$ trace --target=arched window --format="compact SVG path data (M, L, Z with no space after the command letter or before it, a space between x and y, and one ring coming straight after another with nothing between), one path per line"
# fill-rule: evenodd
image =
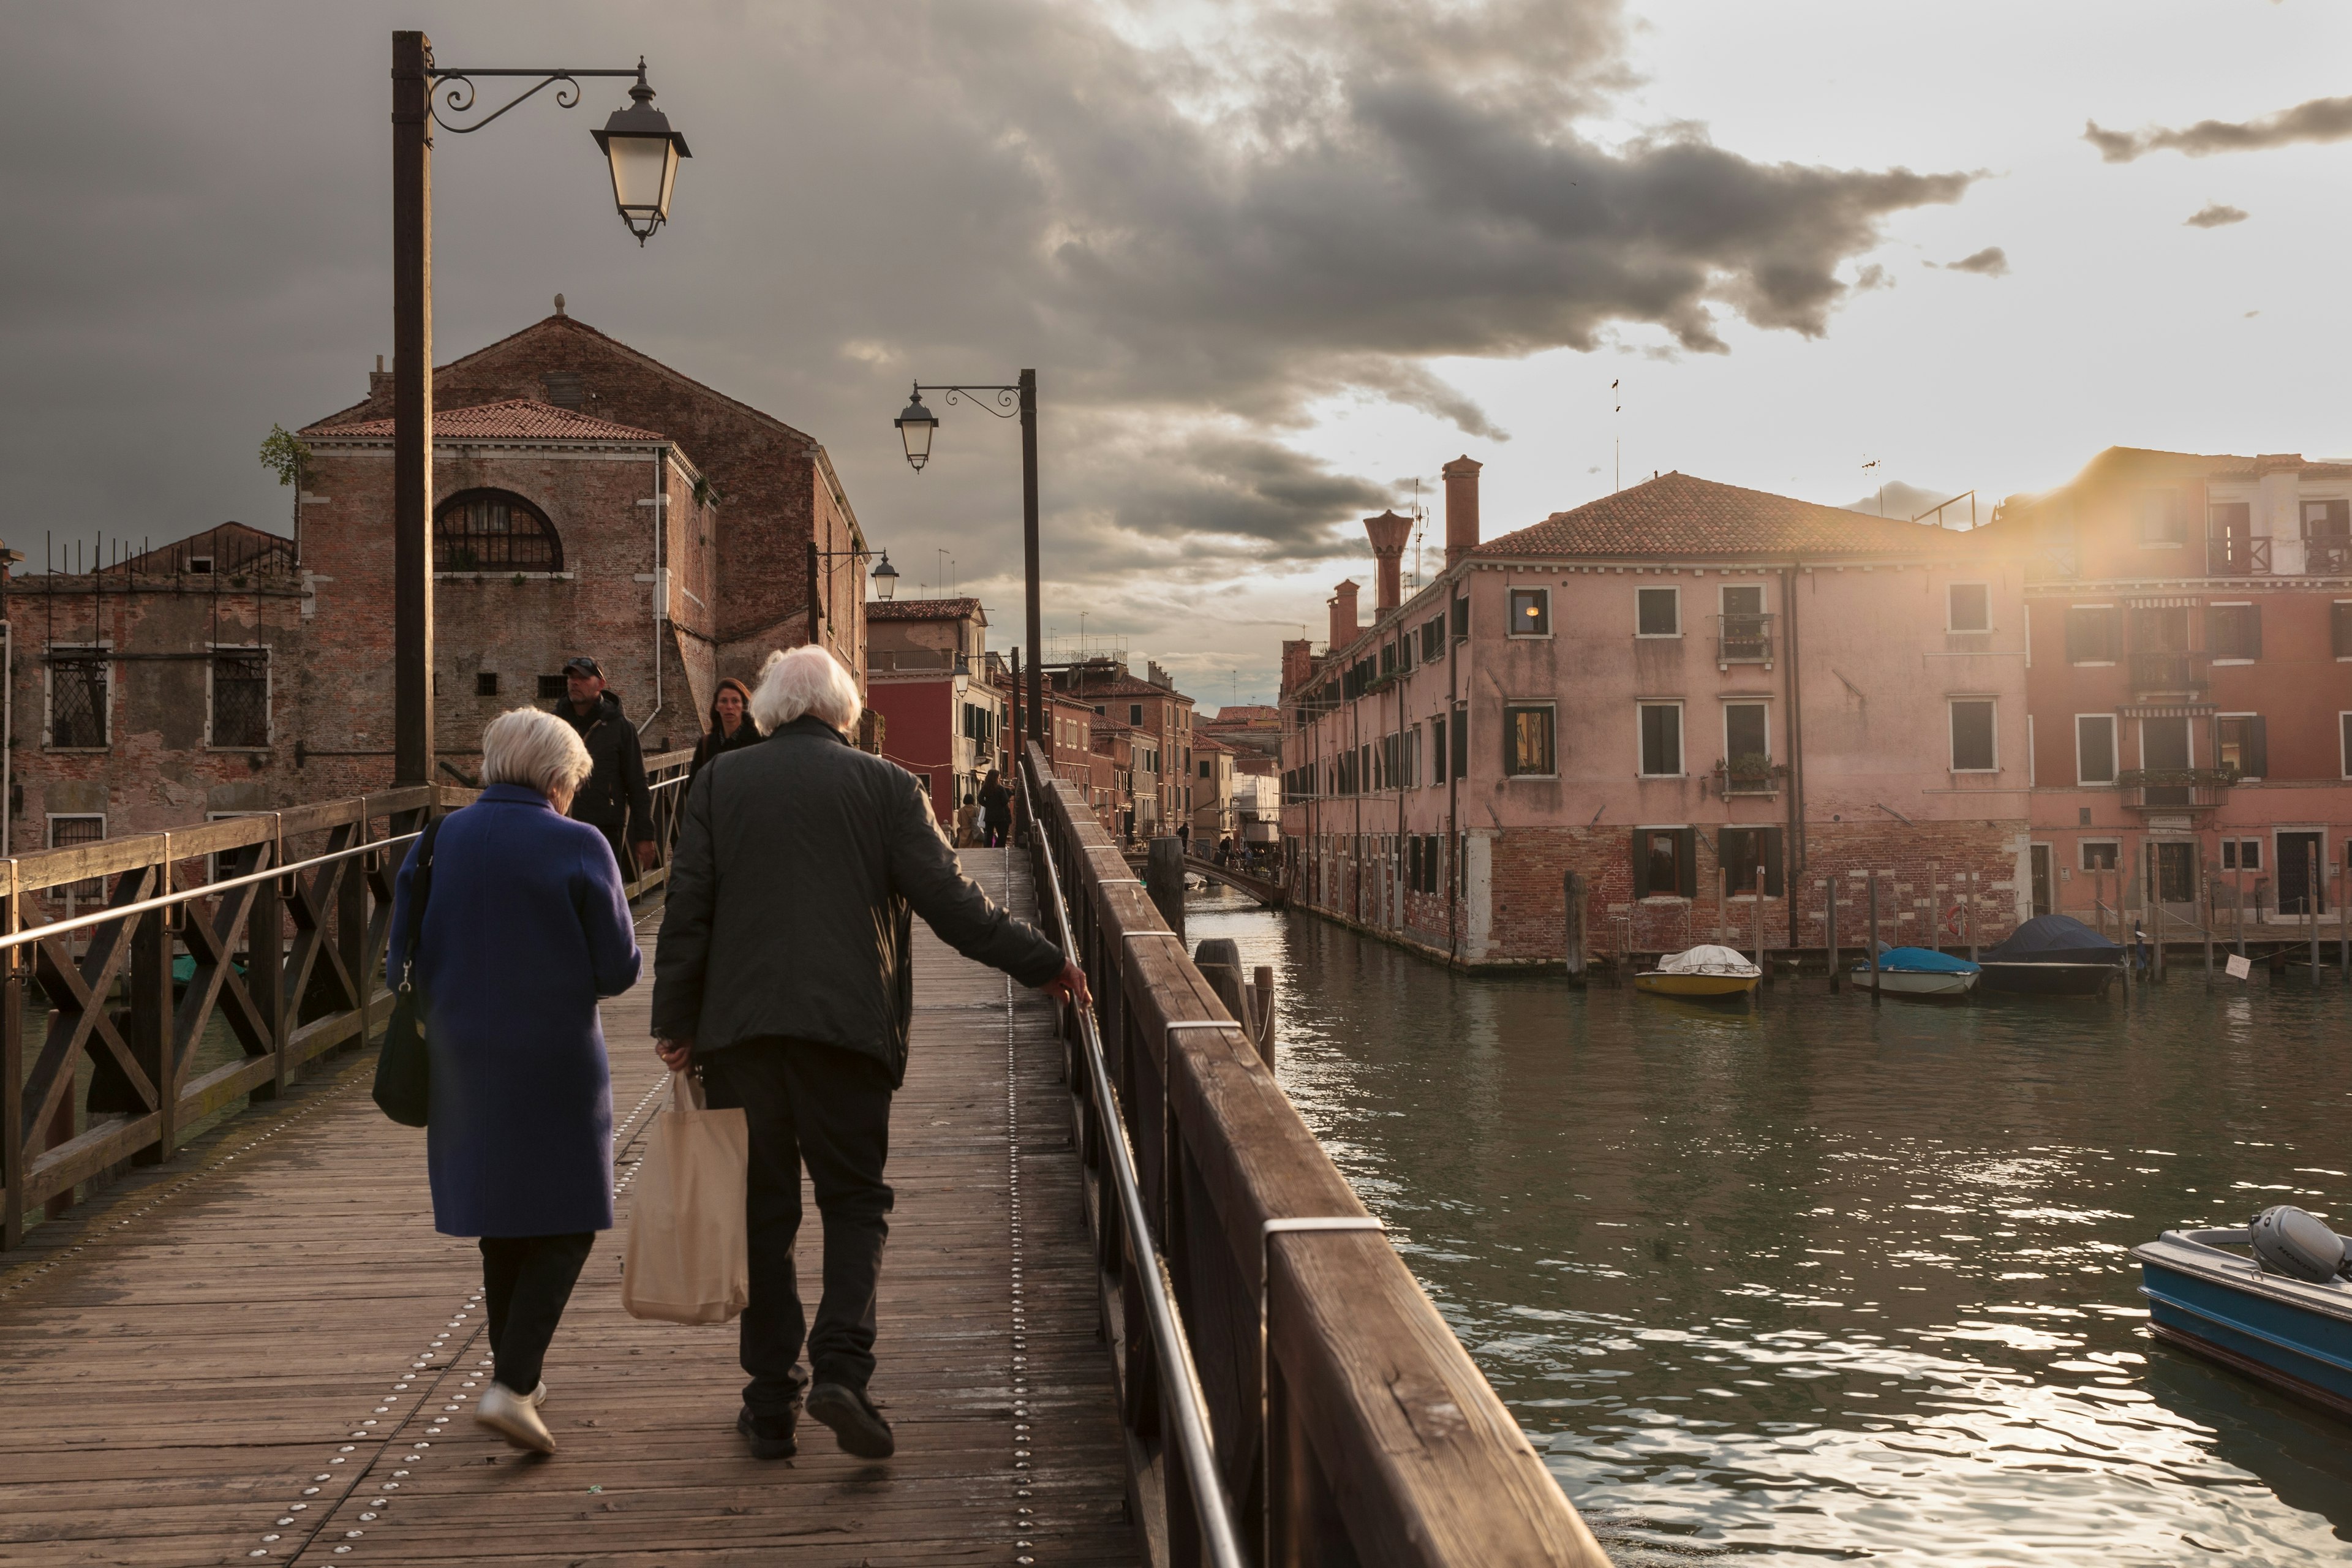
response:
M522 497L500 489L470 489L449 497L436 510L434 531L435 569L439 572L561 572L563 568L561 540L543 513Z

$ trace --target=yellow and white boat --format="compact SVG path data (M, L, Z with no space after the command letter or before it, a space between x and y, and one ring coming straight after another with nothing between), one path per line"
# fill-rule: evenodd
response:
M1762 971L1734 949L1706 943L1680 953L1665 956L1654 970L1639 973L1635 978L1635 989L1645 993L1685 998L1709 999L1748 995L1758 987Z

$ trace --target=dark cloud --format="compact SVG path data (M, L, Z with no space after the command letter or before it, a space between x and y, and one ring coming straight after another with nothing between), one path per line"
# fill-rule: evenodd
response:
M1959 259L1940 265L1946 268L1994 278L2005 276L2011 271L2010 265L2003 247L1991 245Z
M2180 129L2151 127L2134 132L2110 131L2087 121L2084 138L2098 149L2104 161L2126 163L2154 151L2173 150L2195 158L2221 153L2265 150L2302 142L2331 142L2352 138L2352 96L2309 100L2284 110L2246 121L2203 121Z
M2221 203L2211 203L2184 221L2184 226L2209 229L2245 222L2252 216L2242 209Z
M252 457L271 422L295 426L353 401L390 333L385 66L394 26L425 26L447 63L651 58L655 87L692 144L669 227L641 250L614 217L588 132L619 95L594 86L570 114L537 100L479 137L442 136L436 153L436 350L446 360L538 318L560 289L582 319L824 440L871 534L912 559L952 542L973 577L1014 562L1018 443L978 413L947 416L931 470L908 474L888 423L909 380L1041 374L1049 574L1076 586L1144 567L1201 581L1362 550L1355 519L1402 497L1392 486L1332 470L1285 445L1326 399L1369 396L1423 411L1488 443L1510 428L1428 367L1436 360L1599 347L1645 331L1675 352L1724 352L1727 322L1818 337L1850 294L1887 281L1864 258L1897 214L1961 198L1974 176L1754 161L1682 124L1607 146L1586 129L1631 83L1617 0L1336 0L1200 13L1194 33L1144 34L1146 13L1048 0L761 7L689 0L662 9L526 0L498 7L229 0L191 8L95 1L16 12L0 79L24 155L0 166L11 226L1 438L13 477L8 543L48 527L160 539L234 516L271 524L287 501Z

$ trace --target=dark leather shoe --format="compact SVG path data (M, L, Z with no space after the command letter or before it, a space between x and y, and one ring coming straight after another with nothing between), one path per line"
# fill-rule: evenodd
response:
M764 1461L789 1458L797 1453L794 1419L789 1415L781 1417L755 1415L746 1405L740 1412L735 1429L746 1438L753 1458Z
M854 1456L872 1459L889 1458L895 1452L895 1439L890 1426L861 1390L836 1383L817 1382L806 1397L806 1413L833 1430L841 1449Z

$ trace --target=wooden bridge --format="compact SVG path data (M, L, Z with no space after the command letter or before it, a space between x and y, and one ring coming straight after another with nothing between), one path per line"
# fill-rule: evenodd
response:
M415 790L5 860L5 1252L0 1260L0 1564L428 1562L622 1565L751 1563L1600 1564L1605 1561L1513 1423L1084 811L1056 787L1032 795L1038 852L971 851L966 867L1012 908L1056 928L1035 887L1059 885L1099 999L1099 1027L956 956L919 930L912 1068L895 1110L893 1238L884 1270L875 1394L898 1428L898 1455L880 1466L845 1457L813 1425L789 1465L753 1462L731 1429L740 1383L732 1330L639 1323L619 1310L616 1237L601 1239L546 1363L557 1456L522 1458L469 1420L486 1375L477 1251L432 1231L420 1132L389 1124L367 1099L390 878L420 821L471 792ZM646 1039L648 985L604 1005L613 1064L619 1215L666 1079ZM640 911L648 949L659 921L657 874ZM62 918L98 879L99 909Z
M1184 871L1236 889L1249 896L1265 907L1279 909L1286 903L1287 889L1279 880L1220 865L1206 857L1188 855L1181 863ZM1129 866L1140 875L1147 865L1148 856L1129 852L1124 857Z

